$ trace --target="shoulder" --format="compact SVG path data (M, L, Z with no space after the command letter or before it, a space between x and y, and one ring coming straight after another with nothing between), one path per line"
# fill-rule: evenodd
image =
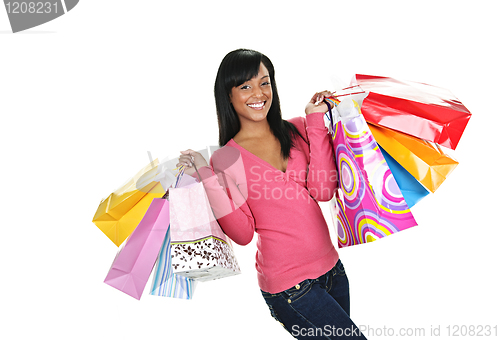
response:
M240 148L238 144L231 139L226 145L220 148L214 152L211 158L211 164L215 173L219 173L228 171L230 169L236 171L243 171L243 165L242 156Z
M301 134L304 136L306 132L305 128L306 126L306 121L305 117L304 117L298 116L300 117L295 117L287 120L287 121L295 126L299 132Z
M299 116L286 120L296 126L297 128L302 127L305 125L305 117Z
M241 156L241 150L240 152L241 147L235 142L231 139L227 144L214 151L211 157L212 160L233 159L242 157Z

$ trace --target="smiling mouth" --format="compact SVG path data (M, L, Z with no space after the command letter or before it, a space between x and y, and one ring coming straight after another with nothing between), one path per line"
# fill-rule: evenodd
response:
M267 101L263 101L261 102L248 104L246 105L254 109L262 109L264 106L266 102Z

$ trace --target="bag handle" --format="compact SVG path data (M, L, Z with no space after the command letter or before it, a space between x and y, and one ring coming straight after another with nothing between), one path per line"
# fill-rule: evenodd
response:
M175 183L172 184L173 187L176 188L180 182L181 179L184 174L184 166L181 166L175 169L174 170L178 169L178 173L176 175L177 179L176 179ZM169 192L170 186L166 191L162 198L163 199L169 200Z
M333 214L338 214L340 207L339 208L336 202L337 198L338 198L342 205L342 209L345 210L345 209L342 190L338 187L335 192L333 199L330 204L331 212ZM328 108L328 112L332 131L334 130L333 123L333 119L331 103L336 106L336 105L341 102L335 97L337 96L335 96L331 97L325 98L324 102L325 102ZM340 181L340 175L338 172L337 179L339 183Z
M333 118L332 113L331 106L328 100L325 99L324 101L326 104L328 108L328 112L330 120L330 123L332 131L333 131Z

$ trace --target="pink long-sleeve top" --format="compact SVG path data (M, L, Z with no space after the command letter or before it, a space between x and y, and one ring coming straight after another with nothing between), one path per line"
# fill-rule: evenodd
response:
M254 233L258 233L256 263L259 285L262 290L271 293L277 293L287 289L306 279L319 277L332 268L338 260L338 254L332 243L327 224L317 201L329 201L337 187L337 174L332 152L331 139L324 124L322 113L313 113L304 117L298 117L290 120L306 140L297 136L294 140L295 147L291 149L286 171L282 172L248 151L231 140L223 147L215 152L211 159L211 166L199 169L212 208L224 232L235 242L241 245L247 244L252 240Z

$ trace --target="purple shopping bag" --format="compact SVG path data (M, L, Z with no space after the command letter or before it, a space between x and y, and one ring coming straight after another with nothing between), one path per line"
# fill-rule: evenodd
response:
M168 230L170 217L169 208L169 203L166 199L158 198L154 198L143 218L139 224L130 236L123 247L118 253L104 281L107 284L137 299L141 297L157 258Z

